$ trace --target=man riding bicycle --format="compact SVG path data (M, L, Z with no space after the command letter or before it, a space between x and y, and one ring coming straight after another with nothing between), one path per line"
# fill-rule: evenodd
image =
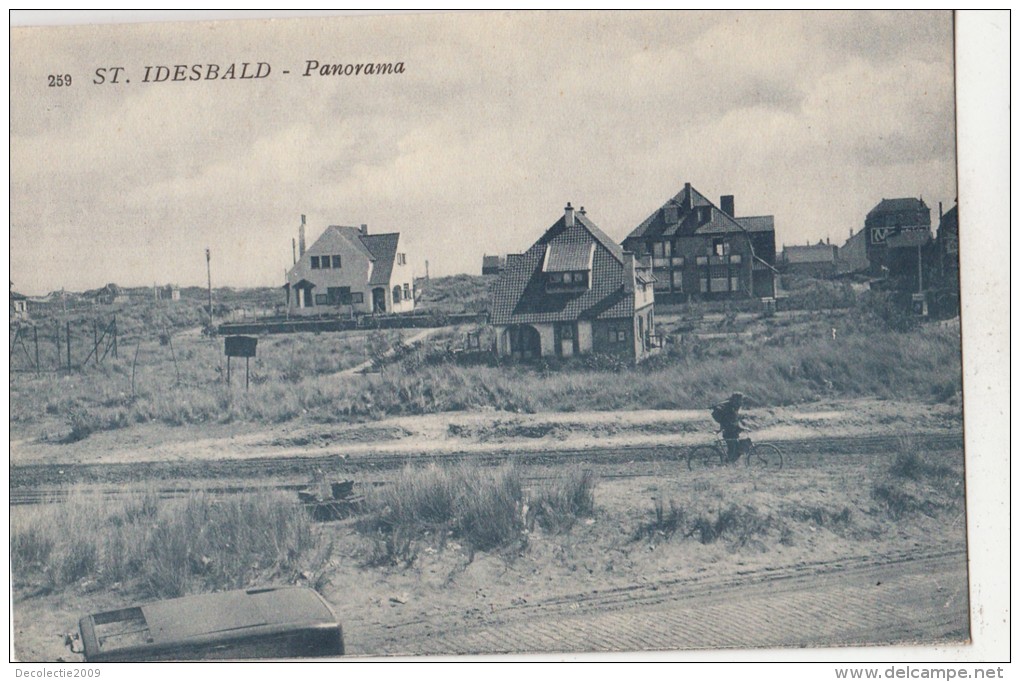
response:
M726 441L728 450L728 462L735 462L740 458L746 443L749 443L750 439L741 439L739 435L746 430L739 412L742 405L743 397L742 393L733 393L727 400L712 407L711 412L712 418L719 424L723 439Z

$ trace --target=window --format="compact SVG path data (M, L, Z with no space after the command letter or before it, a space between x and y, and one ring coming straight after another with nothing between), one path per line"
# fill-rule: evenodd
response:
M392 297L394 305L401 301L401 289L399 285L393 288Z
M618 328L614 327L609 329L609 343L626 343L627 339L627 333L626 328Z
M320 260L318 256L311 256L311 269L319 269L320 267Z
M351 304L364 304L364 292L353 292L351 295Z
M735 292L740 290L739 277L734 273L736 272L732 270L730 280L730 290Z
M655 280L653 287L655 291L669 291L669 271L667 270L653 269L653 276Z
M673 290L676 292L683 292L683 270L673 270L671 273L671 279Z
M406 265L406 253L396 253L396 263L399 265Z
M331 255L332 265L332 269L341 269L341 255Z
M330 269L330 256L325 255L320 257L320 267L323 269Z
M327 294L315 294L314 298L316 305L328 305L328 298Z
M709 293L709 280L707 270L703 270L699 273L700 285L700 293Z
M672 244L668 241L653 242L653 257L658 258L667 258L671 256L672 252Z
M713 254L717 256L727 256L730 252L730 245L724 238L713 239Z
M410 286L408 283L403 283L403 296L405 300L411 300Z

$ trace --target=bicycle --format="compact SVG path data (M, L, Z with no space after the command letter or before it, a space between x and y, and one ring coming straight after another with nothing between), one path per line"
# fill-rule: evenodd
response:
M739 461L740 457L744 458L746 466L751 467L752 465L772 470L781 470L784 464L784 453L775 443L754 443L750 437L740 438L741 453L739 457L731 463ZM718 466L723 466L730 463L727 439L718 438L714 443L695 446L689 450L686 457L688 469L692 471Z

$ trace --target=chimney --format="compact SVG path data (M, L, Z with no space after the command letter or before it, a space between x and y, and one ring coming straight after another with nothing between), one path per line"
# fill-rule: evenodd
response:
M305 234L306 218L305 214L301 214L301 223L299 229L298 252L298 256L301 257L304 255L306 248L306 238Z
M735 199L734 195L722 195L720 198L720 209L725 213L731 217L735 217L734 199Z
M684 197L685 207L689 209L693 208L693 200L691 183L687 182L684 186L685 198Z
M565 225L568 229L574 226L574 209L569 201L564 209L564 213Z
M630 294L634 293L635 287L635 253L628 251L624 251L623 288L625 293Z
M296 264L297 260L297 251L296 240L292 238L292 255L293 263Z
M362 236L367 236L368 234L368 225L366 224L361 224L360 229Z
M578 213L581 215L586 215L586 211L584 207L582 205L578 211Z

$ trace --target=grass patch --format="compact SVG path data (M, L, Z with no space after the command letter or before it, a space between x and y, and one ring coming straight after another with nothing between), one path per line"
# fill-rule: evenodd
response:
M511 464L493 470L463 463L450 466L429 465L422 467L405 467L391 483L371 492L366 503L367 513L357 522L356 528L374 543L367 564L410 565L416 556L415 543L429 542L442 547L450 537L465 543L471 553L504 547L522 539L524 527L522 515L523 493L520 474Z
M894 520L898 520L917 514L933 517L946 510L951 510L962 506L964 495L963 472L942 462L931 461L931 456L923 456L918 452L916 444L910 439L902 439L895 458L883 478L872 486L872 496Z
M580 518L591 518L594 512L594 492L598 479L592 470L572 467L558 478L536 490L530 498L529 509L529 526L533 519L546 532L557 533L569 531Z
M653 541L657 539L669 539L679 531L685 531L687 524L687 515L683 508L676 504L675 500L669 499L668 511L665 504L661 499L656 499L653 513L654 519L640 525L633 535L632 540L637 541L644 540Z
M144 595L155 597L174 597L192 592L244 587L255 582L293 571L315 541L305 512L288 497L272 494L218 497L196 494L180 499L160 501L152 491L112 502L98 495L73 491L64 503L41 506L11 508L11 559L15 584L41 583L55 590L88 580L106 586L122 582L136 586Z

